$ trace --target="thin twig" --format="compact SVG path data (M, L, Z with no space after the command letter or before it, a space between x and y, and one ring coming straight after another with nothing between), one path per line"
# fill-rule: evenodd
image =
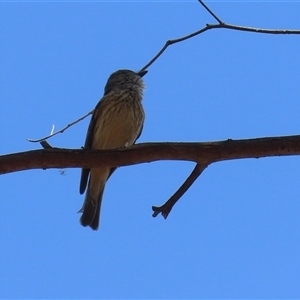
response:
M206 31L211 28L205 27L195 32L177 39L169 40L168 40L159 52L155 55L153 59L151 59L149 63L144 66L140 71L141 71L145 70L157 60L168 47L169 46L183 41L191 38Z
M221 19L217 17L215 13L213 13L211 9L201 0L198 0L203 7L219 22L219 24L224 24L223 20L222 22Z
M197 165L189 176L176 192L172 195L166 203L159 207L153 206L152 205L152 210L155 212L151 215L154 217L161 213L165 220L168 216L173 207L176 203L184 194L190 187L201 174L208 165L209 164L197 163Z
M58 133L62 133L67 129L77 123L84 119L88 116L93 113L93 110L91 111L82 117L78 119L77 120L70 123L66 126L60 130L47 136L36 140L26 138L30 142L40 142L45 141L45 140L50 138L58 134Z
M274 34L300 34L300 30L279 29L267 29L250 27L244 26L239 26L230 24L226 24L224 23L222 24L207 24L208 29L222 28L223 29L229 29L241 31L245 31L257 33Z

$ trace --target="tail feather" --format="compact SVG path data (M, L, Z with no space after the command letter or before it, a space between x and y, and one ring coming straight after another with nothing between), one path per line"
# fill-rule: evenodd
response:
M80 220L82 226L90 226L93 230L97 230L99 226L100 213L102 198L104 187L100 192L98 198L99 199L96 199L92 198L88 190L83 208L81 209L82 213Z
M106 181L109 175L110 169L97 169L91 169L86 195L83 206L80 211L82 215L80 219L80 223L84 226L90 226L93 230L97 230L99 226L100 213L103 193Z
M83 205L80 211L78 212L82 212L81 219L80 217L80 222L82 226L90 226L93 230L97 230L99 226L100 213L103 193L105 184L99 180L99 182L97 176L91 176L90 181L89 179L88 187Z
M101 199L98 203L98 209L97 207L96 212L93 219L92 223L89 225L91 229L96 230L97 230L99 226L100 214L101 209L102 197L103 191L101 195Z

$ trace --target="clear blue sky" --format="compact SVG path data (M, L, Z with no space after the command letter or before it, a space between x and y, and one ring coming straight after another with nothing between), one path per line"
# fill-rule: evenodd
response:
M300 157L289 157L229 161L211 165L178 203L166 221L160 216L153 220L151 206L163 204L178 188L192 169L194 164L185 162L159 162L121 168L113 175L106 186L99 232L79 226L79 211L84 197L78 193L80 169L66 169L63 175L57 169L24 171L0 176L1 196L0 241L0 298L247 298L300 298ZM101 97L106 80L113 71L123 68L138 70L154 56L167 40L190 33L214 21L197 1L181 2L41 2L0 2L1 47L0 68L1 106L0 112L1 154L40 149L40 145L27 142L25 138L39 138L49 134L53 123L59 129L92 109ZM147 86L144 99L146 119L140 142L171 141L209 141L300 134L300 107L299 60L300 36L266 35L224 30L215 30L170 47L149 70L144 79ZM227 23L266 28L300 29L300 2L225 2L207 2L217 15ZM83 145L89 120L88 119L49 141L54 147L79 148Z

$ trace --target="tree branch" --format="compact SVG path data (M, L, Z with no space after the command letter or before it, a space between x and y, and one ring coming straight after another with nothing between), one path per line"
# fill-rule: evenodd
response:
M253 139L233 140L229 139L224 141L196 143L147 143L135 145L124 149L99 150L66 149L54 148L30 151L4 155L0 156L0 174L32 169L63 168L83 167L86 168L96 167L102 165L107 165L112 167L125 166L162 160L181 160L207 164L220 161L227 160L247 158L255 158L275 156L300 155L300 135L295 136L270 137Z
M267 29L251 27L241 26L228 24L222 21L202 0L198 0L199 2L219 24L206 24L206 26L192 33L182 37L171 40L168 40L162 48L140 71L145 70L157 60L169 46L186 40L198 35L208 30L213 29L228 29L235 30L252 32L256 33L273 34L300 34L300 30L277 29Z
M208 165L209 164L202 164L198 163L184 183L181 186L172 196L168 201L161 206L160 207L152 206L152 210L155 212L151 216L156 217L160 212L165 219L166 219L173 207L176 203L184 194L196 180L201 174Z
M300 155L300 135L292 136L273 137L239 140L232 140L230 139L223 141L200 143L148 143L136 145L125 149L103 150L89 150L49 148L42 150L37 150L0 156L0 174L32 169L63 168L78 167L89 168L103 165L113 167L125 166L130 165L161 160L176 160L195 161L197 165L191 174L176 192L165 204L160 207L153 207L153 216L157 216L160 212L166 218L175 204L194 182L208 165L215 162L227 160L247 158L255 158L275 156L279 156Z

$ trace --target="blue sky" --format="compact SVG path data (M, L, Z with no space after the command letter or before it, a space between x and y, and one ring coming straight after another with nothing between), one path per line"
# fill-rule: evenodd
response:
M0 176L1 194L0 236L1 240L0 297L6 298L300 298L299 278L300 274L300 157L286 157L229 161L211 165L176 205L166 221L160 216L153 220L151 206L163 204L183 182L193 168L193 164L186 162L158 162L121 168L110 178L105 190L99 232L79 226L79 211L84 197L78 193L80 173L79 169L66 169L63 175L57 169L24 171ZM102 96L105 83L110 73L123 68L139 70L155 55L167 40L187 34L215 21L196 1L182 2L19 2L0 2L1 38L0 75L1 101L0 118L1 154L40 149L40 145L27 142L25 138L40 138L50 133L52 123L58 129L90 111ZM139 142L174 141L210 141L299 134L300 89L299 78L300 63L299 56L300 36L267 35L225 30L213 30L182 43L170 47L149 69L149 73L144 77L147 87L143 101L146 114L144 130ZM224 2L206 2L223 21L239 25L268 28L299 29L300 2ZM89 120L87 119L49 141L54 147L79 148L83 145Z

